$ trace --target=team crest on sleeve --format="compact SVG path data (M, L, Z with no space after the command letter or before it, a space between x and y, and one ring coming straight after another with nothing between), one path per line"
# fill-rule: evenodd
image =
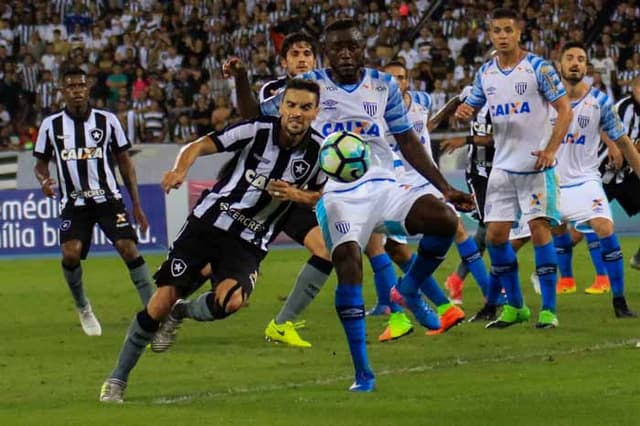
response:
M515 88L515 90L518 95L522 95L526 92L527 86L527 82L516 82L514 86Z
M589 116L579 115L577 119L578 123L581 128L585 128L588 126L589 122Z
M376 116L378 104L374 102L362 102L364 110L369 116L374 117Z
M304 178L307 174L310 168L309 163L302 159L297 159L291 162L291 172L293 176L296 180L300 180Z
M90 131L90 134L95 143L98 144L102 143L104 137L104 133L103 129L95 128Z
M339 221L335 223L335 227L337 231L343 234L345 234L349 232L350 228L350 223L346 221Z
M182 275L183 275L187 268L187 266L186 262L181 259L177 258L173 258L170 265L171 271L171 275L174 277L178 277Z

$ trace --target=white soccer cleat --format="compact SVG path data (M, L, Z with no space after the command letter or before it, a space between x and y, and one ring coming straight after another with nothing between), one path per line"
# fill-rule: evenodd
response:
M537 294L541 294L540 283L538 275L537 276L536 272L533 272L530 277L530 281L535 293Z
M92 310L91 304L89 302L85 307L77 310L81 326L85 334L89 336L101 336L102 332L101 326L98 320Z
M151 342L151 350L156 353L160 353L165 352L171 348L175 341L177 336L177 330L180 328L183 318L178 311L181 309L181 305L185 305L186 301L182 299L178 299L173 306L171 312L167 317L155 334Z
M127 383L121 380L112 378L106 380L103 384L101 388L99 399L100 402L109 403L115 403L122 404L124 401L124 392L127 386Z

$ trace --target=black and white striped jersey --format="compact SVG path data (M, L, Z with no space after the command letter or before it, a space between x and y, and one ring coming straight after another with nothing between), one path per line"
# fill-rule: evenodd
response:
M613 108L614 112L618 114L625 128L626 133L634 144L640 144L640 103L635 101L633 96L627 96L616 103ZM610 170L607 145L601 140L598 152L598 157L601 161L599 169L603 176L603 183L621 183L625 178L634 172L625 160L623 168L616 173Z
M193 210L193 215L211 224L215 227L229 232L253 244L262 250L267 251L269 243L281 229L283 220L292 203L273 200L265 188L270 180L279 179L301 188L320 189L327 178L319 169L318 154L323 138L316 130L310 129L302 143L295 148L285 149L280 147L278 141L280 128L279 117L268 117L264 116L228 127L220 133L214 134L212 138L219 151L235 151L236 155L224 169L219 179L210 190L204 191Z
M468 150L468 159L466 169L466 173L472 175L480 176L488 178L492 167L493 157L495 151L493 147L487 146L479 146L475 144L470 144ZM488 106L486 104L477 114L475 119L471 122L470 129L471 136L493 136L493 131L491 121L491 117Z
M122 198L119 189L114 169L115 161L113 154L127 150L131 146L117 117L109 111L91 108L86 119L73 119L66 109L47 116L41 124L33 153L35 157L46 160L55 159L61 200L62 205L85 206Z

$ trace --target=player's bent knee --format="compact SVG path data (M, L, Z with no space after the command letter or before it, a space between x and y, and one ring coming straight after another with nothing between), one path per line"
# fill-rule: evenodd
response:
M160 286L153 294L147 305L147 311L152 318L160 321L167 317L173 305L179 297L179 293L177 288L173 286Z
M128 262L129 261L134 260L139 257L139 253L136 245L134 241L130 239L123 238L116 241L114 244L115 247L123 259Z
M215 293L215 297L210 300L213 306L209 306L211 312L214 319L221 319L226 317L239 310L245 304L248 294L241 284L234 280L225 280L216 287Z
M362 262L360 246L355 242L346 242L335 248L333 252L332 259L339 283L352 284L357 284L362 283Z
M606 238L614 233L614 226L613 222L607 219L601 218L595 218L590 221L590 226L595 232L599 238Z
M454 211L443 202L430 195L426 195L418 199L411 208L405 222L406 229L411 235L420 234L425 234L445 236L454 235L458 225L458 219Z

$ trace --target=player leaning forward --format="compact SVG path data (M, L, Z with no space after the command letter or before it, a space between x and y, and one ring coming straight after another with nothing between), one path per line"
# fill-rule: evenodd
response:
M282 222L294 201L313 205L321 195L318 191L326 179L317 166L318 153L322 137L309 126L318 113L319 89L316 83L293 79L285 88L283 101L277 117L263 117L230 126L221 133L210 133L185 146L179 154L173 169L163 176L162 187L167 192L182 184L190 167L199 156L234 150L236 154L227 171L211 189L203 194L174 242L167 258L155 276L158 288L144 310L137 313L130 326L115 368L103 385L99 399L104 402L122 402L129 374L176 301L190 289L204 266L210 263L216 275L212 291L203 294L192 302L181 304L182 316L204 321L220 320L232 314L245 304L255 285L260 263L267 253L269 241L281 230ZM308 190L278 191L281 179L298 188L308 187Z
M428 324L433 314L420 295L419 290L443 259L453 241L458 219L453 210L434 197L402 190L396 182L391 148L384 138L386 127L396 140L404 156L418 172L431 181L448 200L468 210L474 204L471 197L452 188L442 176L428 156L407 117L407 113L398 85L391 75L364 67L364 41L356 23L351 20L338 20L325 28L325 51L329 64L329 68L304 74L302 78L315 80L321 87L321 110L314 124L325 136L335 131L347 129L358 132L371 148L372 162L369 171L360 179L351 183L328 182L316 207L316 213L338 277L335 299L336 310L346 333L355 370L355 381L349 390L356 391L372 391L375 386L375 378L369 364L365 340L365 315L362 291L362 252L372 232L406 235L424 234L419 244L419 256L398 287L407 304L422 325ZM280 95L261 103L262 113L273 116L282 100ZM453 311L460 311L456 306L450 306ZM443 303L448 302L443 294Z

